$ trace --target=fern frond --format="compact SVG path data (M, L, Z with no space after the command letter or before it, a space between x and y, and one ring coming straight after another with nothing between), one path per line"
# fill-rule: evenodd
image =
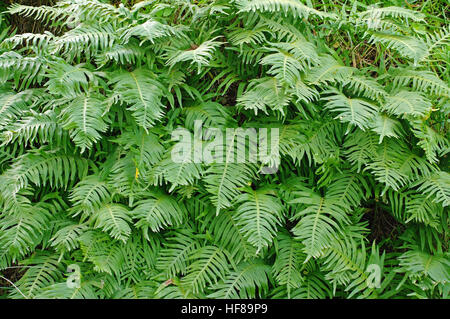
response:
M431 198L421 194L416 194L415 196L411 196L407 201L406 206L406 210L405 212L407 216L406 222L414 221L420 223L436 228L439 226L439 217L443 211L443 207L438 204L434 203Z
M387 94L383 88L375 79L367 78L361 75L354 75L346 82L344 82L346 86L351 89L354 93L366 98L374 100L380 100L386 96Z
M35 49L41 50L48 47L50 43L54 40L54 35L48 31L45 31L43 34L25 33L13 36L4 40L1 44L1 47L8 48L6 49L12 50L20 46L29 46Z
M256 116L259 110L267 114L267 107L273 110L280 111L283 115L284 111L284 108L288 105L290 98L286 91L281 86L279 81L274 77L267 77L262 79L254 80L251 82L242 96L238 97L237 101L239 106L244 108L246 110L253 110Z
M99 26L98 25L80 24L75 28L67 32L62 36L56 39L52 44L54 50L69 58L73 58L80 54L80 52L84 52L88 58L97 53L97 51L112 47L116 40L115 35L116 33L112 26L106 24Z
M24 111L25 111L28 105L28 101L30 100L30 91L23 91L18 93L14 92L0 92L0 127L7 125L10 121L15 119Z
M311 15L316 16L320 18L330 17L331 18L335 18L335 15L330 13L319 11L306 5L301 2L297 0L258 0L254 1L244 0L238 0L236 2L241 12L257 11L266 12L282 12L286 15L291 13L294 17L303 18L307 18Z
M403 130L400 122L384 114L378 113L373 119L371 125L371 130L375 132L380 136L379 143L381 143L384 137L389 137L398 138L402 136Z
M303 243L304 247L303 251L307 254L306 262L312 257L317 258L321 256L325 248L329 248L334 239L334 234L342 231L342 227L350 222L346 213L347 208L343 203L336 200L321 196L308 189L304 189L296 193L296 198L289 203L295 204L302 204L300 211L296 212L294 219L299 221L292 231L296 237Z
M38 291L35 296L36 299L97 299L98 297L97 289L94 284L90 281L84 280L80 282L80 288L72 288L68 287L67 282L61 282L46 286Z
M379 137L374 133L369 131L365 132L360 130L357 130L347 137L344 143L345 151L344 149L344 154L349 161L352 165L356 165L358 173L361 169L365 164L370 163L370 160L377 151L377 147L379 143Z
M280 285L284 285L286 286L288 298L291 298L291 291L299 287L303 284L304 280L302 273L302 266L303 262L306 258L306 256L303 252L303 245L299 242L296 241L288 235L283 233L278 236L275 244L277 248L277 256L272 268L275 278Z
M79 243L78 239L82 234L88 230L88 226L84 224L72 223L71 224L62 228L56 232L54 236L51 240L52 240L51 246L55 247L56 251L70 251L79 248Z
M14 291L13 296L16 298L23 298L22 294L24 294L26 299L32 299L37 297L41 290L51 285L61 281L63 270L60 263L58 261L58 256L47 252L40 252L23 261L23 265L28 266L28 268L24 275L20 278L16 285L20 291Z
M97 209L92 216L95 222L94 226L101 229L111 235L114 238L126 242L131 233L131 229L129 225L131 221L131 213L123 205L115 204L104 204Z
M426 53L422 56L421 62L425 60L431 55L432 55L434 50L435 50L441 46L448 47L450 44L450 27L447 27L437 31L436 33L432 34L427 33L425 36L426 36L427 49Z
M18 89L22 90L28 88L33 84L41 82L43 74L47 67L43 62L46 60L40 56L36 56L32 57L28 56L24 57L13 51L8 51L0 54L0 83L3 83L14 78L14 86Z
M197 68L199 74L203 66L208 66L211 59L212 61L214 51L223 43L219 41L216 41L217 37L210 40L205 41L199 45L194 48L190 48L185 50L172 50L168 51L167 56L166 65L172 67L176 64L180 62L190 62L190 64L196 64Z
M56 95L61 95L68 98L74 98L89 91L89 85L96 82L96 78L92 71L89 69L89 65L85 65L81 64L73 66L61 60L49 62L49 68L46 75L49 79L46 85L49 92Z
M237 270L228 274L224 281L218 284L215 289L216 291L208 296L209 298L224 299L237 299L256 298L260 296L264 296L267 292L269 288L269 282L268 278L270 275L270 267L258 260L251 263L243 263L237 266Z
M409 115L413 116L422 117L430 111L431 107L431 103L422 93L402 90L398 92L387 97L382 109L386 111L391 114L402 117L405 117Z
M145 236L148 237L148 232L149 228L152 232L157 232L167 227L180 225L184 218L184 208L181 203L179 203L171 197L162 193L148 193L147 199L137 202L132 214L137 221L135 224L137 228L142 228Z
M415 64L423 58L426 54L427 48L425 42L419 39L410 36L398 35L386 32L375 32L371 34L369 42L374 43L380 43L385 44L387 48L391 48L397 50L401 54L409 58L413 59Z
M59 8L52 7L48 6L42 6L38 7L19 4L12 4L7 11L11 14L19 14L25 17L33 17L34 19L41 20L45 23L49 23L50 21L55 22L60 22L72 13L66 11Z
M159 82L155 81L151 73L144 69L138 69L131 72L123 71L119 71L113 74L111 81L114 86L114 91L123 102L129 104L129 110L132 111L137 123L146 131L150 128L155 125L156 121L159 121L163 115L163 110L164 106L161 102L164 90Z
M368 127L370 122L378 112L377 106L365 100L356 98L349 98L338 91L334 90L330 90L323 93L326 94L331 94L321 99L327 101L324 108L338 114L334 119L338 119L342 122L347 122L357 126L363 130Z
M239 143L241 149L245 149L245 132L240 130L236 130L231 134L227 134L224 144L218 144L225 152L225 154L214 153L213 162L205 172L204 179L206 189L211 195L211 200L216 207L216 214L219 214L220 210L230 207L233 201L240 192L239 189L247 184L255 174L256 169L254 164L250 163L241 163L237 162L237 153L236 148ZM243 137L240 140L239 136Z
M25 146L30 145L37 141L42 144L48 143L56 146L60 146L69 140L67 135L63 130L63 129L58 123L55 112L50 110L42 113L38 113L32 110L31 109L27 116L22 117L20 121L13 123L5 128L7 129L1 133L0 141L2 139L2 145L12 144L17 142Z
M167 277L171 278L178 274L185 275L187 270L189 260L188 259L191 254L199 248L199 244L196 240L192 238L192 232L179 230L181 231L172 233L164 247L161 251L158 259L156 267L167 275Z
M19 195L9 199L14 205L13 210L9 212L8 208L0 214L0 245L1 251L5 252L11 256L15 260L19 257L25 255L33 250L40 241L50 219L50 213L43 207L32 203L29 199L22 195Z
M314 85L324 84L338 82L346 82L351 77L354 72L353 68L345 66L338 62L332 57L328 55L323 55L325 56L320 56L320 60L319 65L312 68L308 71L305 80L310 83Z
M193 252L189 257L192 262L187 269L187 275L182 280L182 286L195 294L203 291L207 285L217 284L220 279L225 279L225 275L228 271L230 267L229 265L232 261L225 250L214 246L204 246Z
M68 130L71 138L76 145L81 148L81 152L92 147L92 144L99 140L101 137L100 133L107 131L108 126L102 118L106 106L101 96L86 94L73 99L66 108L62 109L61 114L63 127Z
M413 277L429 277L433 282L433 284L449 282L450 276L449 270L450 264L448 257L448 254L439 254L433 255L416 248L415 249L411 249L399 256L400 266L407 271L408 274Z
M367 197L370 192L369 186L364 178L360 175L355 173L348 172L344 172L335 177L329 187L327 187L326 196L327 198L334 199L343 204L349 207L356 207Z
M46 185L57 188L66 188L78 178L84 177L87 172L87 160L73 155L69 155L56 151L47 151L41 149L33 152L29 152L21 156L1 177L5 183L0 189L9 193L17 193L20 189L24 189L31 183L37 186Z
M425 16L423 13L404 8L395 6L391 6L387 7L383 7L379 8L375 7L370 7L369 9L358 14L362 18L372 17L383 18L389 17L396 18L401 18L407 21L410 20L415 22L419 22L424 20Z
M276 198L274 193L265 189L251 190L253 189L246 189L244 193L239 195L236 199L236 203L240 205L236 209L237 214L235 216L237 224L241 231L250 243L257 248L257 253L263 248L269 246L272 242L272 240L276 233L277 225L281 224L283 208L280 201Z
M110 62L114 62L118 64L127 65L134 65L138 64L143 60L145 55L145 51L142 47L129 43L125 45L121 45L115 44L110 49L104 50L100 55L99 53L95 58L96 65L103 66Z
M237 211L225 211L216 216L216 214L210 214L210 219L204 220L208 223L208 227L211 231L214 237L215 246L223 247L232 254L233 259L237 262L250 259L257 255L256 250L257 248L250 244L238 224Z
M442 135L437 132L431 127L425 124L425 122L419 121L415 121L411 123L412 129L411 129L415 136L421 140L416 144L424 150L427 160L431 163L436 163L439 161L438 157L442 157L450 151L450 144L449 140Z
M104 181L97 175L91 175L87 176L78 183L73 187L69 198L73 204L72 210L73 210L75 216L82 212L88 214L100 208L103 203L109 202L112 197L112 192L108 184Z
M268 71L269 74L273 75L282 82L292 86L296 81L301 79L300 73L317 64L319 60L316 50L313 44L303 38L294 42L288 43L276 43L272 44L273 48L268 49L276 53L266 55L259 63L263 65L270 65L271 67Z
M417 190L426 194L427 198L432 198L434 203L441 203L441 205L445 207L450 205L450 174L446 172L442 171L438 171L432 175L425 178L417 182L412 186L419 186Z
M150 41L151 44L160 39L174 36L178 37L183 36L183 30L182 26L175 27L161 23L161 22L151 19L150 19L143 23L130 28L131 27L127 27L122 34L121 37L123 44L127 44L132 36L137 36L142 39L143 39L140 43L140 45L146 41Z
M427 93L435 94L440 96L449 97L450 95L450 89L447 84L430 71L424 70L415 70L404 68L399 68L392 71L393 80L393 84L398 87L401 86L407 86L411 85L414 90L418 90Z
M104 273L112 275L114 273L119 273L123 265L125 259L122 247L115 242L111 242L111 238L106 234L97 230L90 230L92 231L86 232L79 237L80 244L80 248L83 254L83 261L89 261L94 265L93 270L97 272Z
M260 44L266 41L266 35L267 29L261 26L257 26L252 30L242 28L238 28L231 32L228 37L229 42L234 45L242 47L244 44L249 45L255 45Z

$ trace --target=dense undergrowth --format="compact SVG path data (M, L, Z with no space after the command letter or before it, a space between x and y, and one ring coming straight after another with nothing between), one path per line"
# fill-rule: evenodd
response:
M449 44L448 5L440 1L396 2L376 5L353 1L249 0L221 1L128 1L64 0L53 6L0 5L0 90L0 286L5 286L0 296L11 298L449 298L448 207L450 203L450 176L448 170L449 132ZM204 128L279 128L279 156L265 156L257 162L175 162L171 155L177 144L171 137L175 128L184 127L196 136L195 120L201 120ZM30 23L30 29L10 26L13 16L36 20L39 26ZM236 154L234 137L220 143L227 157ZM71 285L69 268L80 270L80 280ZM279 164L277 172L262 175L263 166ZM214 142L206 139L196 141L204 147Z

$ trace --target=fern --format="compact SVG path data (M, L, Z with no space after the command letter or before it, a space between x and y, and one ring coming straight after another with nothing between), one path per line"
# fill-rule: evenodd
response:
M349 223L346 213L346 207L334 199L330 199L322 197L309 190L304 190L297 193L295 199L290 202L294 204L296 203L305 205L303 209L296 213L294 219L300 219L293 231L294 235L301 240L304 245L303 251L307 254L306 260L312 257L317 258L322 254L323 249L329 247L333 240L333 235L335 232L339 233L344 225Z
M140 228L144 228L144 234L147 234L146 226L154 232L173 224L175 226L182 223L183 217L183 210L177 202L170 197L163 194L155 194L154 196L136 203L136 207L133 211L133 216L137 219L136 226Z
M325 108L332 111L337 113L336 118L343 122L347 122L357 126L363 130L367 127L367 123L371 121L377 112L377 107L373 104L362 99L353 98L349 98L339 92L335 91L327 91L326 94L334 94L324 98L327 102Z
M133 114L138 124L147 131L163 116L163 105L160 101L164 91L160 83L152 79L152 75L146 70L142 69L131 72L121 71L114 74L111 80L114 85L114 89L118 97L130 105L129 109Z
M256 191L252 190L248 190L247 193L242 194L236 198L236 202L240 204L237 208L237 224L249 242L257 248L257 253L264 247L269 245L276 231L276 227L280 222L280 218L282 215L282 206L270 192L261 189Z
M268 289L268 279L270 267L260 262L256 261L250 264L246 263L238 266L236 271L230 273L228 277L223 282L218 284L216 289L217 291L209 295L210 298L227 299L232 299L255 298L257 295L257 289L260 294L265 293Z
M303 245L291 238L289 235L284 234L279 236L277 254L277 258L272 268L273 273L275 274L275 278L280 285L285 285L287 289L288 298L290 298L292 290L301 287L304 281L304 277L302 274L302 264L306 257L303 251Z
M289 0L134 1L62 0L51 6L0 5L0 276L7 284L0 292L0 298L167 298L211 299L412 298L445 299L449 297L448 214L450 184L448 167L449 143L448 29L443 2L395 6L371 1L350 3ZM80 267L80 285L67 285L69 267ZM15 15L25 20L18 29Z

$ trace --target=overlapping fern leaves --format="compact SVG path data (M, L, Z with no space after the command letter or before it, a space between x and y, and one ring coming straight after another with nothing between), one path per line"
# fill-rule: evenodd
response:
M61 0L53 7L11 6L8 12L44 21L56 33L8 35L0 31L0 271L16 264L28 269L7 296L17 298L383 298L395 297L445 298L449 297L448 208L450 204L448 73L438 71L448 66L449 25L434 31L422 13L399 7L368 7L359 3L333 12L300 0L141 1L131 8L114 6L98 0ZM170 134L178 127L188 128L194 137L195 120L201 120L205 128L250 127L279 128L280 166L276 174L262 175L258 164L213 160L207 163L174 162L171 157L174 144ZM377 54L371 66L341 56L332 42L332 32L350 34L353 40L364 42ZM66 286L67 266L77 264L83 274L78 288ZM396 226L392 233L379 235L376 220L390 218ZM223 144L226 160L235 156L235 135ZM380 268L380 286L370 285L370 270Z

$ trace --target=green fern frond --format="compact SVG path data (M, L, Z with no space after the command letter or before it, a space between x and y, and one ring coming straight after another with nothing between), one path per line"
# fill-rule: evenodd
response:
M263 296L267 293L269 286L268 278L270 275L270 267L260 261L257 260L251 263L245 263L238 265L236 270L228 274L224 281L218 284L215 289L216 291L208 296L209 298L224 299L241 299L256 298L259 296Z
M246 189L244 193L239 195L236 199L236 203L240 205L236 209L237 214L235 216L237 224L241 231L250 243L257 248L257 253L263 248L270 245L274 236L275 236L278 224L281 224L283 208L280 201L275 197L273 192L265 189L251 190L253 189Z
M28 266L27 270L17 283L18 290L13 291L13 296L16 298L22 298L31 299L36 298L42 289L56 283L61 281L63 271L61 265L57 260L58 255L53 255L47 252L42 252L38 254L35 254L22 262L24 266Z
M391 48L397 50L398 52L406 57L413 59L415 64L423 58L426 54L427 47L425 43L421 40L410 36L398 35L390 33L384 32L373 32L369 40L372 43L380 43L385 44L387 48Z
M220 279L224 280L226 274L230 268L229 264L233 265L228 252L220 248L213 246L204 246L193 252L188 258L193 261L187 268L187 275L182 280L182 285L186 289L195 293L200 293L205 289L206 285L217 284Z
M426 99L424 95L418 92L414 92L403 90L398 92L387 97L386 101L382 107L382 110L384 110L391 114L402 117L405 117L409 115L413 116L422 117L426 115L430 111L431 107L431 102Z
M346 82L351 77L354 72L353 68L345 66L338 62L332 57L328 55L323 55L325 56L320 56L320 60L319 65L312 68L307 73L305 80L310 83L314 85L324 84L338 82Z
M385 137L389 137L398 138L402 136L403 130L400 122L384 114L379 113L372 119L371 130L380 135L379 143L381 143Z
M97 209L92 216L95 224L93 225L97 228L100 228L104 231L111 235L114 238L126 242L131 233L131 229L129 225L131 221L131 213L123 205L115 204L104 204Z
M147 199L137 202L132 214L137 221L135 224L137 228L142 228L145 236L148 237L148 230L155 232L159 231L170 226L176 226L181 224L184 218L184 208L181 203L179 203L168 195L160 193L149 193Z
M131 72L123 71L116 72L112 77L111 84L114 84L114 90L122 102L123 101L129 105L129 109L133 114L137 123L147 131L150 128L155 125L156 121L160 120L163 115L163 110L164 106L161 102L164 90L159 82L155 81L151 73L144 69L138 69Z
M102 96L98 96L90 94L86 94L78 97L71 101L66 108L62 109L61 115L63 127L68 130L71 138L75 144L80 148L82 153L86 149L90 149L95 142L101 138L100 134L107 130L108 126L102 118L105 110L106 105L102 99Z
M393 80L393 84L398 87L401 86L407 86L411 85L414 90L418 90L427 93L435 94L440 96L449 97L450 95L450 89L447 84L434 74L430 71L424 70L414 70L406 68L399 68L392 71Z
M158 21L150 19L143 23L130 28L131 27L127 27L122 34L121 37L123 44L127 44L133 36L137 36L142 39L143 39L140 44L144 43L146 41L150 41L151 44L154 44L158 39L165 38L175 36L183 36L183 30L182 26L176 27L164 24Z
M223 43L219 41L217 41L217 37L210 40L205 41L199 45L194 48L190 48L185 50L170 50L167 54L167 58L166 65L172 67L176 64L182 62L189 62L192 64L196 64L198 72L199 74L203 66L208 66L213 57L213 54L217 48Z
M186 273L189 262L188 257L199 248L199 243L192 238L192 233L185 231L178 231L180 232L171 233L172 236L168 238L168 242L165 244L165 248L161 250L156 267L167 275L167 277L171 278L178 274L185 275Z
M288 105L290 98L286 90L282 88L277 78L266 77L261 79L255 80L251 82L242 96L238 97L237 102L238 102L237 106L247 110L253 110L256 116L259 110L267 114L267 107L273 110L280 111L283 115L284 111L284 108Z
M280 234L280 235L275 243L277 246L277 257L272 267L272 271L274 274L275 280L281 285L286 285L288 298L291 298L291 291L301 286L304 282L302 271L302 266L303 262L306 258L306 256L303 252L303 245L286 234Z
M97 175L91 175L87 176L78 183L73 187L69 198L73 204L74 217L75 216L82 212L88 214L100 208L103 203L109 202L112 197L112 192L108 184L104 181Z
M407 21L410 20L415 22L419 22L424 20L425 16L423 13L404 8L395 6L390 6L388 7L381 7L379 8L375 7L371 7L367 10L360 13L359 12L359 16L363 18L368 17L386 18L387 17L397 18L401 18Z
M282 12L286 15L291 13L294 17L303 18L308 18L310 15L315 16L322 18L329 17L333 18L336 16L330 13L319 11L306 5L299 1L295 0L260 0L254 1L244 0L236 1L241 12L257 11L268 12Z
M427 198L433 198L433 202L440 203L445 207L450 205L450 174L446 172L442 171L438 171L432 175L425 178L417 182L412 186L418 186L417 191L426 194Z
M303 189L296 193L296 198L289 203L294 204L302 204L293 219L299 220L297 224L292 230L293 234L303 243L304 247L303 251L307 254L306 262L312 257L317 258L322 255L324 249L329 248L334 239L334 234L342 231L343 226L350 222L346 213L347 207L342 203L333 198L322 197L310 190Z
M349 98L343 94L335 90L330 90L323 93L326 94L331 94L321 99L327 101L324 108L338 114L334 119L338 119L342 122L347 122L357 126L363 130L369 126L370 121L374 118L378 111L378 107L375 105L365 100L356 98Z
M21 156L19 160L10 167L0 178L5 182L4 187L0 187L1 190L14 194L20 190L25 188L31 183L37 186L46 185L57 188L66 188L78 178L84 177L87 172L87 160L73 155L67 155L59 151L48 151L41 149L33 152L29 152Z

